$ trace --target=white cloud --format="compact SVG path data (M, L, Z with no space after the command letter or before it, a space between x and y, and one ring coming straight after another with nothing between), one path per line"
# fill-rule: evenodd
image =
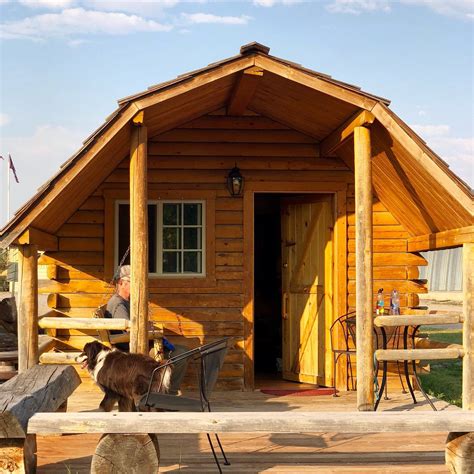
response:
M257 6L264 7L272 7L279 3L285 5L293 5L299 3L300 3L305 0L253 0L253 4Z
M401 3L409 5L415 5L424 6L442 15L474 20L474 2L471 0L401 0Z
M163 10L174 7L179 4L182 0L162 0L158 1L154 0L130 1L112 0L83 0L82 5L86 8L100 11L119 12L130 13L149 18L155 18L163 15Z
M19 3L25 6L32 8L40 8L57 9L61 9L68 8L74 5L77 2L74 0L19 0Z
M128 15L121 13L113 13L85 10L81 8L65 9L58 13L49 13L25 18L17 21L0 24L0 37L8 39L21 39L40 40L53 37L68 37L78 35L97 34L122 35L140 32L152 32L169 31L173 26L163 24L134 15Z
M445 136L449 134L450 130L450 125L422 125L416 124L411 127L421 136L424 137L436 137Z
M450 165L450 169L474 189L474 137L458 137L452 136L450 126L448 125L418 125L416 124L411 126L422 138L426 140L428 146L434 150L440 157Z
M0 127L2 127L6 125L11 121L9 116L5 113L0 113Z
M11 189L12 205L12 211L18 208L35 194L38 188L58 172L60 166L81 147L82 140L88 134L84 131L72 130L63 127L49 124L45 124L37 127L32 135L11 137L2 136L0 148L3 155L10 153L14 162L20 184L12 183Z
M358 15L364 12L369 12L380 11L387 12L391 11L390 5L388 0L335 0L325 7L330 13L345 13L349 14Z
M70 40L67 42L68 46L72 47L76 47L88 42L88 41L81 39L72 39L74 40Z
M474 2L471 0L399 0L400 4L416 6L422 6L430 9L439 14L449 16L473 20L474 18ZM325 7L330 13L342 13L358 15L365 12L373 12L377 11L390 12L392 6L396 5L396 2L391 2L388 0L334 0ZM264 2L271 3L275 0L253 0L256 2Z
M188 23L195 24L217 24L240 25L247 25L251 17L244 15L238 17L234 16L219 16L211 14L203 13L198 13L192 14L182 13L181 15L184 20Z

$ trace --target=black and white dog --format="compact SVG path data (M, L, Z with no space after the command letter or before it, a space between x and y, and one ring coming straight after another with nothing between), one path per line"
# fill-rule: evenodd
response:
M122 352L116 349L111 349L97 341L85 344L83 351L75 360L80 363L82 368L86 368L95 382L105 394L104 398L100 404L100 408L105 411L111 411L116 401L118 401L119 411L134 411L140 400L147 391L153 370L162 365L149 356ZM158 371L155 375L152 391L168 392L171 374L171 367L167 366Z

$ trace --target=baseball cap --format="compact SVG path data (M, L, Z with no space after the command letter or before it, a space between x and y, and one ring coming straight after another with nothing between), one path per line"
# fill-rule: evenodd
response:
M120 279L126 279L130 280L130 265L124 265L118 268L116 273L114 276L114 280L117 281Z

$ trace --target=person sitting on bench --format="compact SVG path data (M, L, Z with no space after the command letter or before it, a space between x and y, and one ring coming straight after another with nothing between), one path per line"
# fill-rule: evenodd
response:
M105 318L111 318L130 319L130 265L123 265L118 270L114 278L114 282L116 286L116 290L114 294L107 303L105 313ZM182 361L174 364L170 385L169 393L173 395L177 394L186 371L187 365L187 361ZM163 343L164 355L166 359L187 352L188 348L184 346L172 343L163 337ZM129 351L129 342L124 342L115 344L118 349L127 352ZM110 334L122 334L123 332L119 330L113 330ZM150 349L153 349L153 342L150 340Z

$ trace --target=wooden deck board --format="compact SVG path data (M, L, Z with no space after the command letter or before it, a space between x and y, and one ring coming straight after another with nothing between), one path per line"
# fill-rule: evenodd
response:
M293 434L243 434L225 433L220 436L232 465L224 468L226 473L289 472L356 473L412 473L418 471L434 473L444 473L449 472L444 465L444 453L446 433L419 433L342 434L338 433ZM287 411L345 411L354 410L356 402L356 392L341 393L341 397L323 396L296 396L272 397L257 391L252 393L244 392L215 392L214 411ZM80 474L89 472L91 459L100 435L38 436L38 474L71 472ZM215 473L215 467L205 435L160 435L161 464L160 472ZM86 380L69 399L68 411L83 411L96 410L101 398L101 391L90 382ZM389 394L390 400L382 400L380 410L431 410L426 401L413 406L409 394L403 394L397 390ZM436 401L438 409L458 410L444 402Z

